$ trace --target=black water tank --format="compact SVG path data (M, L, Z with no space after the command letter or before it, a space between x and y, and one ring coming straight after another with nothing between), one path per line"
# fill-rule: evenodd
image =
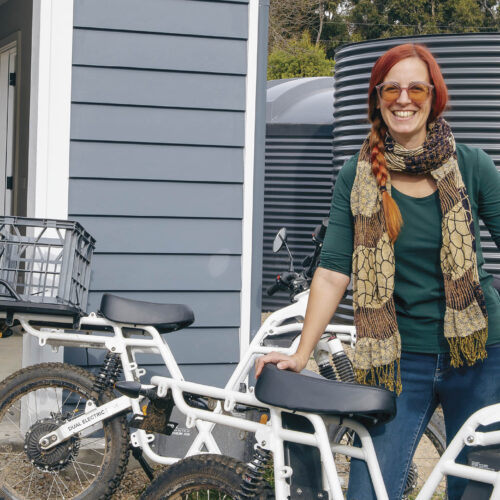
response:
M404 43L412 42L426 45L436 58L441 67L450 95L450 108L443 114L451 126L457 142L484 149L492 158L496 165L500 170L500 33L475 33L455 35L434 35L418 37L404 37L370 41L343 46L336 54L335 93L336 97L333 128L334 170L336 175L346 159L358 151L369 130L369 125L366 118L367 108L367 92L371 69L376 59L390 47ZM485 228L481 225L481 243L486 261L485 268L500 275L500 254Z
M393 46L411 42L425 45L433 53L441 67L449 91L450 105L444 115L451 126L457 142L484 149L492 158L500 170L500 33L436 35L416 37L404 37L370 41L343 46L336 54L335 81L335 104L333 134L333 159L334 179L346 160L358 151L369 130L367 118L367 93L371 70L377 58ZM485 227L481 222L481 244L486 262L485 268L494 274L500 274L500 254ZM348 306L344 306L344 317Z
M265 291L279 273L287 270L288 262L286 251L272 254L272 243L278 228L287 227L289 245L295 258L296 267L300 267L303 258L313 250L311 235L314 228L323 218L328 216L332 192L332 162L333 88L334 79L330 77L316 77L269 81L267 92L267 116L264 209L263 288L262 311L274 310L289 303L288 295L282 291L269 298Z
M450 106L444 115L451 125L457 141L485 149L500 170L500 33L473 33L456 35L433 35L417 37L403 37L369 41L342 46L336 53L334 93L330 92L328 79L299 79L268 82L268 98L264 227L264 263L263 282L264 290L272 281L275 275L286 268L287 262L284 252L274 256L271 251L273 237L279 227L286 226L290 229L290 241L293 251L301 258L311 250L310 231L328 211L331 195L330 179L334 180L344 162L358 151L369 130L367 118L367 92L371 69L377 58L392 46L412 42L426 45L435 56L442 69L450 93ZM486 262L485 269L500 276L500 254L485 227L481 224L481 244ZM267 298L263 293L263 310L273 310L287 303L286 297ZM352 304L349 295L339 308L339 315L343 321L352 319ZM331 154L329 133L333 128L333 170L328 172L328 159ZM329 120L329 113L333 106L333 120Z

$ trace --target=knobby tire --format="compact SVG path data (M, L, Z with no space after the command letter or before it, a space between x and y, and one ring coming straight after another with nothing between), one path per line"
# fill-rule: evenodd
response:
M23 500L57 499L102 500L109 499L121 481L128 462L129 436L125 416L116 416L102 422L58 445L46 454L38 445L39 438L46 433L47 426L56 426L62 421L83 413L87 399L95 398L96 394L92 392L94 377L81 368L62 363L44 363L21 369L0 383L0 498ZM113 395L109 390L101 396L98 405L113 399Z

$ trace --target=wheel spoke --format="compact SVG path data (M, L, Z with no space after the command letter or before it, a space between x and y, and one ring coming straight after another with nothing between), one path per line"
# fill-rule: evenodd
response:
M29 473L28 475L22 478L18 481L11 486L14 487L23 482L31 475Z
M29 499L29 495L33 478L34 474L35 474L35 470L33 469L30 476L30 480L28 486L27 496Z
M87 449L93 452L102 456L104 456L106 452L102 451L99 451L96 447L92 447L93 443L98 443L102 441L102 438L96 438L92 440L88 440L86 439L82 440L81 449ZM105 449L104 447L101 448Z
M5 391L6 397L0 400L0 473L7 496L25 500L56 499L68 499L77 497L96 498L114 493L109 484L118 484L124 469L118 465L127 459L127 444L124 432L125 419L121 416L110 420L106 425L99 423L89 430L87 435L77 434L42 455L38 450L38 440L48 432L52 432L60 425L61 419L70 419L83 414L93 386L93 380L81 370L54 363L50 366L24 369L19 372L18 379L11 379L9 391ZM110 460L109 453L117 454L118 460Z
M82 467L81 466L79 462L75 461L74 462L75 466L77 466L84 476L86 481L91 481L91 478L95 477L97 475L93 474L92 474L87 471Z
M59 411L62 411L62 409L67 402L71 394L71 393L68 389L68 394L64 401L61 401L61 410ZM79 403L79 402L81 399L81 397L80 397L76 406L77 408Z
M94 467L99 468L100 466L99 464L95 464L83 462L79 460L74 459L73 462L79 465L84 465L90 467Z
M77 469L74 461L72 461L72 466L79 483L82 488L83 488L83 486L82 482L80 478L80 475Z
M15 426L18 430L21 435L22 433L20 426L13 420L11 416L7 413L6 416L10 423Z
M65 498L64 494L59 485L57 481L63 486L67 493L68 492L70 491L68 487L64 482L60 474L56 473L54 475L55 481L56 479L55 483L63 499Z

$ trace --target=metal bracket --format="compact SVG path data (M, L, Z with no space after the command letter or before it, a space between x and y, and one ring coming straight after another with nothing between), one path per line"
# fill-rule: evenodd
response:
M281 478L286 479L292 477L293 471L291 467L285 465L278 471L280 475Z

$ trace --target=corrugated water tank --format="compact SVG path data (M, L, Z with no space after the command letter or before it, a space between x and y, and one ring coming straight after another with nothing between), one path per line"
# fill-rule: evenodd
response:
M371 68L378 57L390 47L409 42L424 44L432 51L441 67L450 93L450 105L444 116L451 125L457 141L485 149L500 170L500 33L472 33L413 37L404 37L370 41L347 45L337 50L334 86L335 104L333 109L332 78L281 80L268 82L264 233L263 310L273 310L287 303L287 297L279 295L269 299L265 294L265 289L279 272L286 269L287 259L284 253L273 255L271 248L275 232L283 225L289 229L292 252L297 256L296 265L311 250L310 231L328 213L331 194L331 184L346 159L358 151L369 129L366 114L367 91ZM481 223L481 244L486 261L485 269L500 276L500 254L485 227ZM349 296L341 305L339 313L347 321L352 314ZM330 133L333 128L333 177L329 164L331 154ZM330 113L334 108L333 119Z
M371 41L344 46L336 53L336 71L335 84L336 100L334 116L334 171L338 172L345 160L358 151L369 129L366 116L367 91L371 68L378 57L390 47L403 43L413 42L425 44L435 56L441 67L450 95L450 106L444 115L450 124L457 141L484 149L492 158L496 165L500 170L500 33L484 33L478 34L443 35L415 37L405 37ZM481 241L487 261L486 268L500 273L500 256L489 236L484 231Z
M346 159L358 151L369 130L369 125L366 118L368 85L372 66L380 55L392 46L410 42L423 44L431 50L441 67L450 95L450 106L444 115L452 127L457 142L484 149L492 158L500 170L500 33L470 34L391 38L346 45L336 53L335 79L335 104L333 134L334 178ZM494 274L500 274L500 253L485 227L481 222L481 244L486 261L485 268Z
M279 292L269 298L265 291L279 273L287 270L288 260L286 252L272 254L272 243L278 229L284 226L288 229L288 241L296 267L300 268L303 258L314 249L310 234L323 218L328 216L332 191L332 157L333 89L334 80L331 76L268 81L267 98L266 154L265 169L263 275L262 311L274 310L290 302L286 292Z

